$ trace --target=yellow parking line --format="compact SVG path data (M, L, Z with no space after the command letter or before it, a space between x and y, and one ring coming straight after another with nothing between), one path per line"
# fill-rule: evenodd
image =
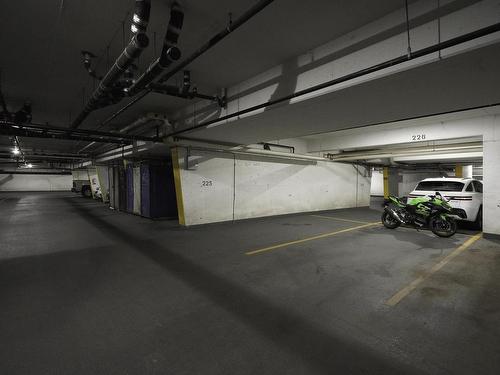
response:
M311 215L309 216L320 218L330 219L333 220L349 222L356 223L364 224L368 224L369 222L353 220L340 218L330 216L322 215Z
M380 224L380 222L376 222L372 223L369 223L362 225L333 232L322 234L293 241L279 244L256 250L251 251L244 253L247 255L254 255L273 250L280 248L287 247L293 245L324 238L360 229Z
M385 303L386 305L391 306L395 306L403 299L407 296L414 290L423 282L435 273L441 269L448 263L453 259L462 253L471 245L482 237L482 233L473 236L468 239L460 246L445 257L439 262L432 267L429 272L424 275L419 277L402 289L395 294L389 299Z

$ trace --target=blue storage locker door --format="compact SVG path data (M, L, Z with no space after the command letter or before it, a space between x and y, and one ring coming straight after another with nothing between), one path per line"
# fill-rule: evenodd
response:
M118 179L119 201L119 210L122 211L126 211L127 209L127 193L126 176L126 172L124 167L123 166L119 166L118 168L117 166L119 179Z
M109 205L111 208L115 208L115 190L114 183L114 171L113 167L108 167L108 171L109 189Z
M119 168L115 166L114 168L113 166L114 174L114 187L115 191L114 200L114 208L118 210L119 210L120 206L119 202L120 198L119 179Z
M133 213L139 215L141 214L141 180L140 167L134 167L133 170L133 176L134 198L134 202Z
M117 167L111 167L110 170L110 180L112 187L112 188L110 186L110 206L115 209L119 209L119 172ZM111 191L112 189L112 194L111 195Z
M140 169L141 181L141 215L145 217L151 217L151 212L150 179L150 170L149 165L141 165Z

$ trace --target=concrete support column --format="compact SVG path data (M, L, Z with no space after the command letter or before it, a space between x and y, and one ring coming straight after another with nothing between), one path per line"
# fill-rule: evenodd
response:
M397 196L398 194L398 186L399 178L397 169L394 168L384 167L383 172L384 194L384 198L387 199L390 195Z
M472 178L472 169L473 169L472 165L465 165L457 164L455 167L455 176L458 178Z
M483 230L486 236L491 236L500 238L500 186L499 182L500 178L500 118L498 115L493 118L494 123L492 125L491 130L484 134L483 145L484 149L483 164L484 179L483 208Z
M472 178L473 172L473 166L471 165L464 165L463 167L462 165L463 177L464 178Z

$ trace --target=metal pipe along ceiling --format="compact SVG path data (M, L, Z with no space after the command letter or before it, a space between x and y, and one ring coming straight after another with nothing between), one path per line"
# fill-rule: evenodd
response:
M48 126L30 123L31 124L20 124L10 121L0 120L0 134L40 138L46 138L89 141L90 142L115 143L119 144L130 143L137 140L149 142L159 142L160 140L155 137L150 137L131 135L119 133L96 131L97 130L76 129L71 132L71 134L68 134L68 129L64 127Z
M182 70L193 61L208 50L214 46L232 32L238 28L274 1L275 0L263 0L260 1L247 11L235 21L231 23L223 30L213 37L196 51L173 69L160 78L159 82L164 82Z
M247 11L243 15L233 22L220 32L214 36L196 51L160 78L159 82L164 82L182 70L200 56L217 44L227 36L253 17L275 0L261 0ZM103 121L101 125L105 125L109 123L132 106L153 91L148 88L111 116L104 121Z
M145 32L149 23L150 11L150 0L136 0L136 5L131 28L134 35L129 43L110 69L101 81L98 87L94 92L84 108L70 126L71 130L76 129L92 111L99 108L113 103L113 98L111 94L114 85L122 75L133 63L141 54L144 48L148 47L149 40Z
M178 3L174 2L171 8L169 24L168 25L160 57L153 62L148 68L146 72L129 88L125 90L129 95L133 96L143 89L156 78L175 61L179 59L181 55L180 51L177 47L178 38L184 22L184 15Z

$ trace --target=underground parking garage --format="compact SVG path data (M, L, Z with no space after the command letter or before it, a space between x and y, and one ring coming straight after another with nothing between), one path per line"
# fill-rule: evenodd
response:
M33 3L24 0L4 4L0 17L4 52L0 61L0 374L496 374L500 372L499 286L500 280L500 6L499 0L315 1L307 5L298 0L176 1L146 0L72 2L60 0Z

